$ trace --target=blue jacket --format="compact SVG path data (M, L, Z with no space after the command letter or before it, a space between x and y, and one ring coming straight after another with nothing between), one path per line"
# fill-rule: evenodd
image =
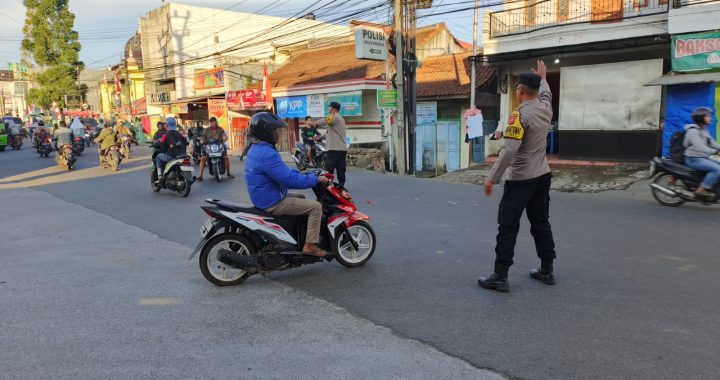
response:
M317 183L317 177L313 175L305 175L287 166L279 154L269 143L259 142L252 145L247 155L244 173L246 183L251 200L255 207L265 209L272 207L286 197L289 189L303 189L315 187Z

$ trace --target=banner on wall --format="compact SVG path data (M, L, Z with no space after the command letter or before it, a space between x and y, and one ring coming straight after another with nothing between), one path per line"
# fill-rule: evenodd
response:
M691 84L683 84L667 86L666 91L666 105L664 122L663 127L663 157L669 157L669 151L670 139L674 133L684 130L684 126L693 123L691 116L694 109L701 105L712 105L715 101L715 92L714 83L695 83ZM713 114L713 119L708 129L712 136L716 136L716 118Z
M672 38L672 70L678 72L704 71L713 70L720 70L720 31L709 31L709 32L675 35Z
M291 97L282 97L277 99L277 103L278 107L277 112L278 117L283 118L302 118L308 115L307 102L307 96L295 96Z
M223 99L212 98L208 100L208 111L209 117L214 117L218 120L218 125L224 129L227 134L228 128L228 114L226 105L226 101L227 100Z
M214 69L204 70L194 70L194 84L193 88L197 90L202 89L207 89L211 88L224 87L224 71L222 67L212 68Z
M325 97L324 115L327 115L327 110L331 102L338 102L341 107L339 114L342 116L362 116L362 93L359 91L355 92L338 94L330 94Z
M321 117L325 116L325 108L324 95L307 95L307 114L312 117Z
M231 91L226 92L227 105L228 109L235 111L250 110L268 110L268 103L264 91L257 89L245 89L247 90Z

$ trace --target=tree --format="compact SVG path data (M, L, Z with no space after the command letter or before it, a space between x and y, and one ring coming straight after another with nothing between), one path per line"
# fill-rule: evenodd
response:
M57 101L60 107L64 107L63 95L70 93L77 93L76 81L80 71L84 68L84 64L79 60L79 53L81 46L78 40L78 33L73 30L75 16L69 9L69 0L23 0L26 10L26 17L23 29L24 37L21 47L25 59L31 58L37 66L33 79L40 87L30 89L27 97L29 102L41 105L45 109L50 108L53 101Z

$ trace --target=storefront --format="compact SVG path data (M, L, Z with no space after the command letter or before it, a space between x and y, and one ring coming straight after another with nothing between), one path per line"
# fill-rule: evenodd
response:
M662 136L662 156L668 156L670 139L674 133L683 130L685 125L692 123L691 116L692 111L698 107L708 107L715 111L712 124L708 128L711 134L717 138L716 124L717 120L716 116L720 106L720 40L720 31L710 31L697 33L674 35L672 39L671 53L672 61L672 70L670 74L661 76L650 82L648 86L665 86L665 101L664 124Z

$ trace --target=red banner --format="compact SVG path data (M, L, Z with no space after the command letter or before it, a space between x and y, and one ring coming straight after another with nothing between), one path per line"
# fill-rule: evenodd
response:
M241 110L264 110L268 109L268 103L264 91L257 89L245 89L247 90L233 91L227 91L226 96L228 109L236 111Z
M134 106L135 114L146 114L147 112L147 105L146 98L144 97L139 99L138 99L134 102Z

